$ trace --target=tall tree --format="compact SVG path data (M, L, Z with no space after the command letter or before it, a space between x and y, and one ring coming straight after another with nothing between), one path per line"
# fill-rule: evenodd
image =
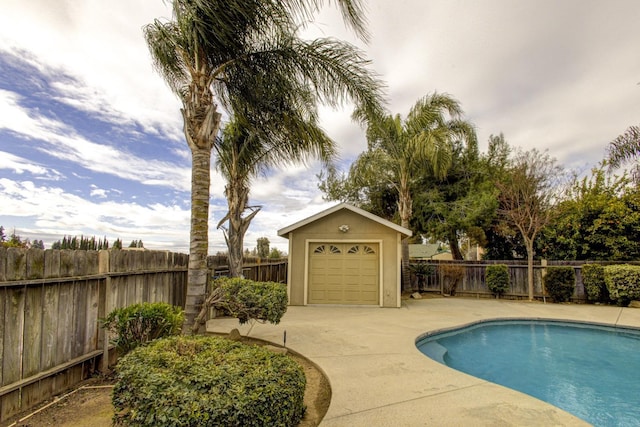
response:
M218 156L216 165L226 179L225 194L228 206L228 211L218 224L218 228L222 228L224 232L229 254L229 276L234 277L242 276L244 237L250 224L262 207L249 205L250 182L260 174L274 167L303 162L315 157L326 163L331 161L335 155L335 145L320 128L312 105L304 106L303 101L311 101L311 97L307 93L299 103L295 103L290 107L281 107L281 111L274 115L273 119L282 124L275 129L258 127L237 117L225 127L222 138L213 146ZM288 95L297 96L304 93L302 89Z
M508 260L526 257L526 250L519 231L511 227L505 220L504 216L498 214L496 205L496 214L491 216L489 224L483 228L485 238L483 259ZM497 184L506 179L507 173L511 166L511 158L512 150L502 133L498 135L490 135L488 143L488 151L481 156L481 167L490 184L494 187L496 201L499 195Z
M265 237L262 237L257 239L257 243L256 250L257 256L261 258L267 258L269 254L270 250L270 243L269 239Z
M548 153L542 153L534 149L529 151L517 153L505 179L497 184L500 194L499 198L500 204L499 212L508 224L518 230L524 241L527 253L528 267L528 292L529 300L533 300L533 293L534 289L533 274L534 245L539 233L552 219L553 206L558 200L561 179L563 172L554 159L550 157Z
M369 163L368 157L360 155L350 167L348 173L340 172L333 167L328 168L317 175L319 189L323 192L325 200L334 200L351 204L390 221L399 222L397 213L398 195L394 188L389 184L390 180L380 180L379 176L384 176L388 173L383 164Z
M172 0L173 18L169 21L156 20L144 28L145 36L155 67L182 102L183 129L192 157L190 251L185 316L185 325L192 324L204 299L207 275L210 170L212 149L219 131L224 109L229 115L241 111L243 115L262 118L261 125L265 127L281 125L269 119L268 112L279 107L278 103L265 104L254 89L270 87L269 94L281 93L301 87L311 87L325 103L336 105L348 99L371 108L379 106L381 85L367 68L368 62L354 46L332 39L302 41L295 33L325 2L316 0ZM336 0L344 19L362 38L367 38L360 0Z
M631 175L634 181L640 184L640 153L640 126L631 126L624 133L620 135L609 144L608 151L607 161L611 170L618 168L623 164L635 159L636 161L631 170Z
M640 255L640 188L632 184L628 176L607 176L602 166L592 170L591 176L579 179L575 177L572 181L568 195L557 207L553 222L544 229L538 243L539 250L547 259L621 261L638 259Z
M356 164L363 169L354 171L357 176L373 176L367 170L373 166L385 172L376 176L376 180L385 182L398 194L397 209L401 227L409 228L413 210L413 186L424 169L428 169L437 179L445 178L452 161L453 141L458 140L475 141L475 132L470 124L462 119L463 112L459 102L449 95L434 92L418 100L412 107L404 120L400 115L369 115L357 110L355 116L367 126L368 150L361 155ZM408 283L408 269L409 255L408 242L405 238L402 244L403 276L405 287Z
M463 260L464 256L459 242L466 237L483 246L486 241L485 231L496 215L497 207L497 191L493 185L490 164L481 156L475 139L469 141L454 141L451 167L445 179L437 179L426 170L415 191L414 208L415 212L411 223L414 232L428 235L431 239L447 242L454 259Z

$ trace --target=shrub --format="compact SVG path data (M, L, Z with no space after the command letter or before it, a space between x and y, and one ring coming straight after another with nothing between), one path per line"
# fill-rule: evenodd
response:
M560 302L569 301L575 290L575 272L572 266L559 266L557 267L548 267L544 280L545 287L549 295L553 298L554 302Z
M180 336L158 340L146 346L139 347L121 359L116 368L117 380L112 397L115 410L114 424L133 426L296 426L304 415L303 399L306 382L303 370L296 362L285 355L274 353L262 347L248 345L218 337L196 336Z
M489 289L492 293L498 297L505 293L510 287L510 282L508 266L503 264L498 264L494 265L490 265L486 267L486 282Z
M436 270L434 266L424 263L410 263L409 266L409 270L415 277L417 281L418 289L420 291L424 290L426 286L426 279L434 274Z
M602 302L608 302L610 299L608 290L606 286L604 274L604 266L597 264L586 264L582 266L582 277L586 295L589 301Z
M625 265L612 265L604 267L604 274L605 282L612 300L616 301L619 306L627 306L631 300L640 299L640 266L638 266L623 264Z
M154 303L141 303L113 310L102 322L102 327L116 336L112 341L120 352L124 354L145 343L160 338L180 334L184 318L184 314L182 308L159 302Z
M277 324L287 310L288 301L286 284L271 282L257 282L240 278L220 278L213 281L214 290L219 288L220 294L218 300L211 305L223 311L231 316L238 318L241 324L246 323L250 318Z
M462 282L465 272L465 267L453 264L441 264L438 268L442 276L444 293L453 296L455 295L458 285Z

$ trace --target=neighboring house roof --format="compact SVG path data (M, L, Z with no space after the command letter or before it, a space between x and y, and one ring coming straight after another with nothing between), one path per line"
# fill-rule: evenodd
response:
M440 244L409 244L409 258L433 258L434 256L446 253L451 253L447 250L442 250Z
M287 227L278 230L278 236L288 238L288 234L297 229L329 215L342 209L346 209L369 219L394 230L408 237L412 236L412 231L398 225L359 208L346 203L341 203L300 221Z

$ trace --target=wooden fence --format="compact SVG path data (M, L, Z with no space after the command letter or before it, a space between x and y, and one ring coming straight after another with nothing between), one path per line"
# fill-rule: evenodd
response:
M509 266L510 288L503 297L509 299L523 299L528 298L528 291L527 266L526 261L461 261L439 260L420 261L414 260L410 264L414 266L421 265L427 266L424 275L418 275L414 272L422 268L412 267L411 280L412 290L418 290L448 294L455 275L459 273L462 277L458 280L455 295L483 298L492 298L493 296L486 283L485 275L486 267L490 265L503 264ZM571 301L578 302L584 302L586 298L582 277L582 265L591 263L614 264L611 262L574 261L534 261L534 298L543 300L547 296L543 291L542 279L547 267L556 266L572 266L576 274L576 286Z
M110 360L108 337L99 326L99 320L114 309L139 302L164 302L184 307L187 277L188 255L168 252L135 249L99 251L82 251L0 248L0 422L74 386ZM518 261L412 261L413 265L426 265L427 275L410 274L413 290L444 293L451 284L452 272L461 272L455 295L479 297L492 297L485 280L486 266L493 264L508 264L512 286L504 297L518 299L528 297L526 263ZM244 276L253 280L287 283L287 259L265 260L249 258L245 260ZM549 261L547 265L572 265L576 271L576 291L573 298L577 302L585 299L580 267L586 262L565 262ZM226 275L228 271L226 257L209 257L209 265L211 277ZM544 298L541 282L546 266L536 261L534 272L536 298Z
M263 259L255 257L246 257L243 263L243 276L248 279L256 281L268 281L282 283L287 283L287 271L288 261L286 258L280 259ZM227 276L229 271L228 266L228 260L226 256L213 256L208 258L208 266L211 272L211 277Z
M184 307L187 276L188 255L159 251L132 250L82 251L0 248L0 422L43 401L71 387L86 378L110 358L108 338L99 326L99 320L113 309L139 302L165 302Z

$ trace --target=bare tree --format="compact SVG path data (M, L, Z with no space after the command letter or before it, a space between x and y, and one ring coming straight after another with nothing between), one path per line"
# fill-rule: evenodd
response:
M504 220L519 231L525 243L528 261L528 293L529 300L533 300L533 272L534 242L539 233L552 219L552 208L557 201L560 193L560 183L564 174L563 170L547 152L542 153L534 149L526 152L519 151L516 155L505 179L497 184L500 194L499 199L500 205L499 212Z

